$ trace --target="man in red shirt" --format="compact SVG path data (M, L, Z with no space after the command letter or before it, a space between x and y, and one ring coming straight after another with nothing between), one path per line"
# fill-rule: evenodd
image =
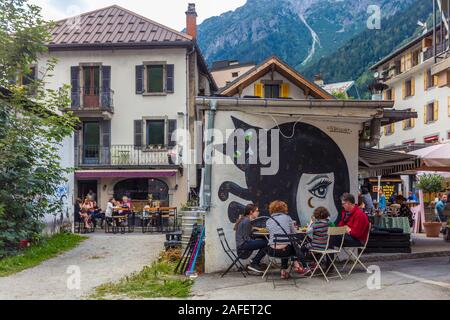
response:
M369 223L368 216L356 205L354 196L348 193L344 193L341 198L342 204L343 209L341 219L338 226L347 226L347 233L344 239L344 247L358 247L364 245L365 242L369 233ZM336 239L336 245L340 245L340 239Z

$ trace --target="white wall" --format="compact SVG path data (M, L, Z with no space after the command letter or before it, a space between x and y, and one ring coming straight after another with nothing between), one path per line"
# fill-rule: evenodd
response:
M217 234L216 228L224 228L228 240L231 246L235 248L235 234L233 230L233 225L230 221L227 214L229 203L233 201L246 205L248 201L241 199L230 193L229 199L223 202L218 195L219 188L224 181L232 181L244 188L248 188L244 173L233 164L214 164L212 167L212 190L211 209L206 216L206 272L213 272L225 269L229 263L221 247ZM356 195L358 188L358 154L359 142L358 131L361 129L359 124L346 123L344 118L337 118L333 121L315 120L302 119L301 121L317 127L328 135L338 146L345 157L348 166L350 185L350 192ZM231 115L251 125L266 129L274 128L276 124L270 117L261 115L252 115L242 112L222 111L218 111L215 120L215 128L222 131L224 135L226 129L235 129L231 119ZM274 117L278 124L289 122L294 122L298 119L283 117ZM350 129L350 133L337 133L331 132L331 126L348 129ZM221 157L222 153L216 152L215 157ZM337 159L329 159L330 163ZM204 123L209 123L207 118ZM216 140L216 144L221 143ZM335 181L336 185L340 181Z

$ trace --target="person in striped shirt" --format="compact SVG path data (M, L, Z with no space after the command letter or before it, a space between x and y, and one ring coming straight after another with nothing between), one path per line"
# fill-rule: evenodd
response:
M312 239L308 249L321 250L325 250L327 245L328 236L329 218L329 213L327 209L323 207L319 207L314 210L311 223L307 231L308 236Z

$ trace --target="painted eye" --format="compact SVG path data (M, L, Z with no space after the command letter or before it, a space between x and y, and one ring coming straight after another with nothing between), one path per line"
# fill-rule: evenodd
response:
M310 193L316 197L321 199L325 199L328 191L329 186L333 183L329 180L321 180L313 187L309 190Z

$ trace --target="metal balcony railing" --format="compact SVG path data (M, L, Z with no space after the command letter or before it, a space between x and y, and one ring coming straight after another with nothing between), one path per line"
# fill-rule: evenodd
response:
M114 91L108 88L96 87L81 87L76 90L71 90L71 99L72 101L71 108L77 110L104 110L113 111L114 103L113 104Z
M109 147L105 147L96 145L82 145L77 148L75 154L75 162L77 166L140 166L163 165L178 165L179 163L178 156L175 151L175 148L167 148L144 146L140 147L132 145L113 145Z

